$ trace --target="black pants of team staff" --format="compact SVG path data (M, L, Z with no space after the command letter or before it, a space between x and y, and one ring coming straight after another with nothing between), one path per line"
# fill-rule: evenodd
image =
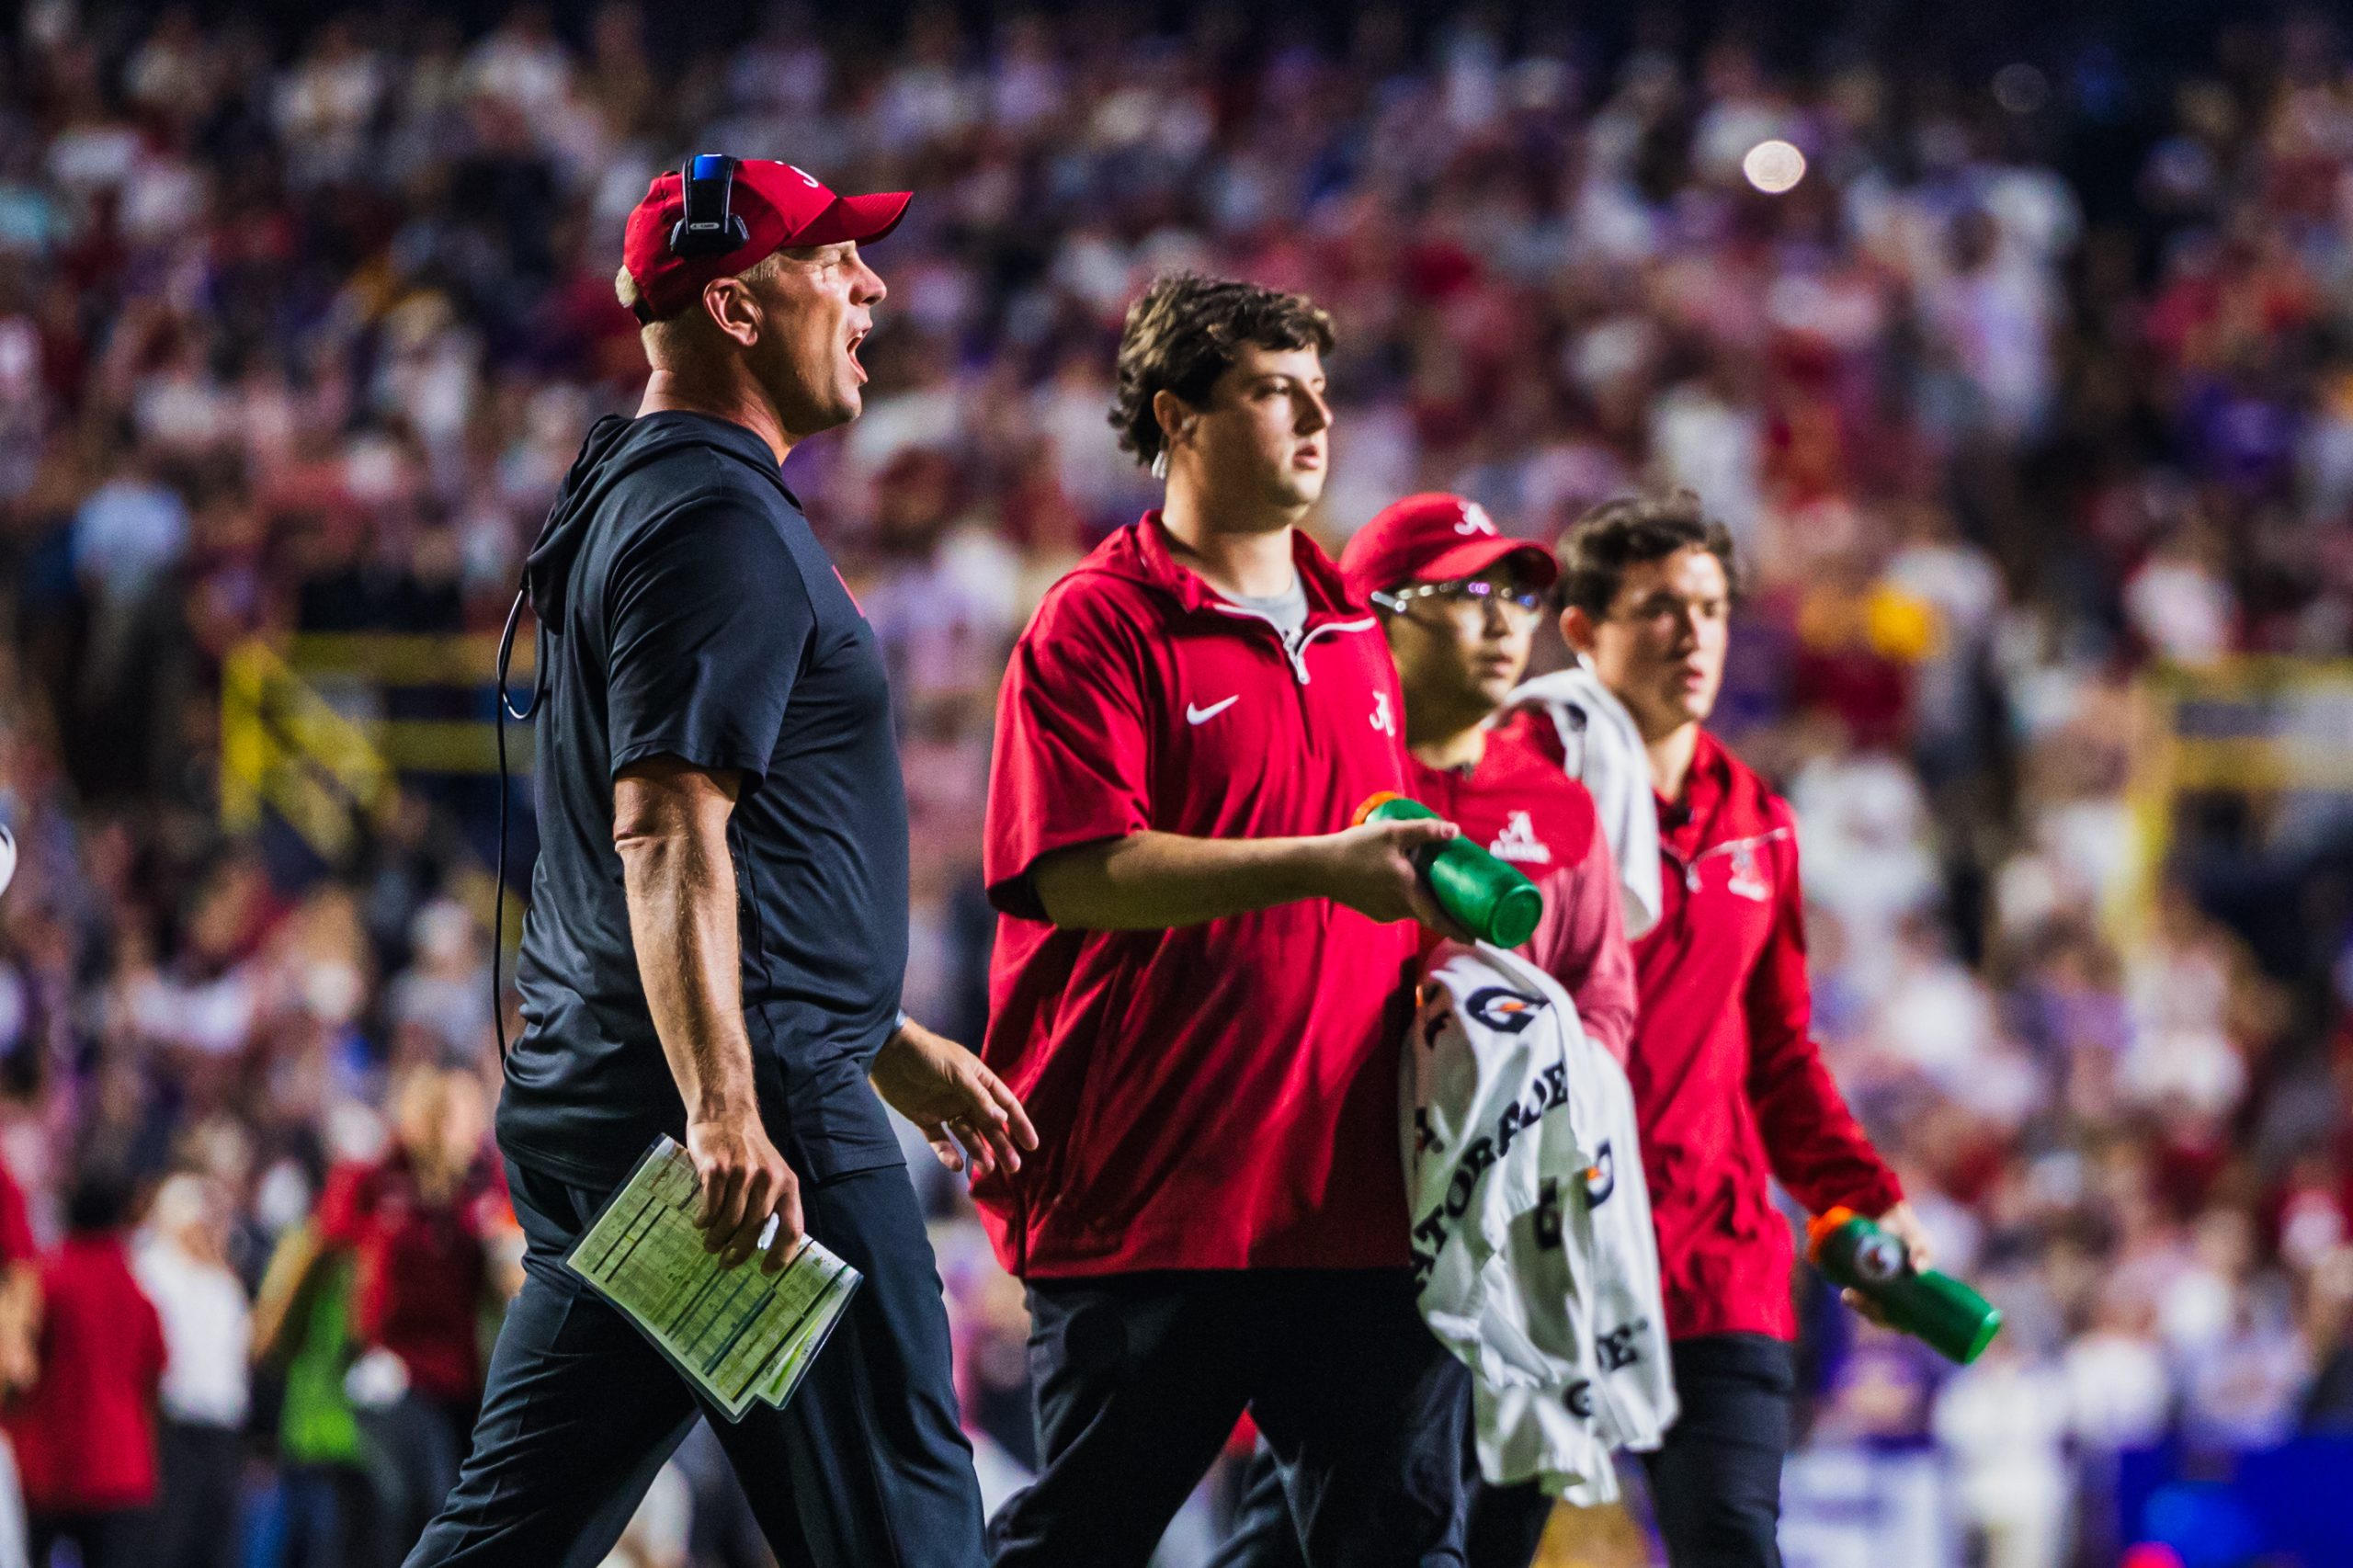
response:
M782 1411L756 1403L739 1423L713 1415L713 1425L782 1568L980 1568L982 1513L970 1448L956 1420L949 1329L937 1272L907 1172L894 1165L802 1184L807 1229L860 1270L865 1281L801 1386ZM513 1207L527 1236L526 1282L510 1309L492 1358L481 1417L455 1490L407 1560L406 1568L595 1568L608 1553L657 1471L703 1411L685 1382L645 1338L562 1265L607 1196L508 1163Z
M157 1439L160 1488L149 1560L152 1568L230 1568L243 1561L238 1528L244 1454L244 1434L235 1426L188 1422L166 1416L158 1426Z
M1246 1409L1284 1466L1288 1528L1312 1568L1461 1568L1460 1480L1468 1375L1423 1326L1405 1270L1259 1270L1154 1273L1030 1283L1030 1361L1043 1472L990 1522L995 1568L1143 1568L1169 1521L1221 1450Z
M1681 1414L1658 1452L1643 1456L1655 1513L1673 1568L1781 1568L1776 1538L1781 1469L1791 1434L1794 1364L1789 1345L1757 1334L1727 1334L1674 1342L1673 1370ZM1532 1483L1495 1488L1479 1479L1465 1425L1466 1568L1528 1568L1536 1557L1553 1503ZM1262 1448L1249 1472L1233 1532L1212 1568L1302 1568L1304 1559L1286 1507L1280 1471L1272 1455Z
M76 1547L83 1568L147 1568L155 1519L150 1508L112 1512L72 1514L31 1514L27 1524L30 1562L47 1568L55 1546L70 1541Z

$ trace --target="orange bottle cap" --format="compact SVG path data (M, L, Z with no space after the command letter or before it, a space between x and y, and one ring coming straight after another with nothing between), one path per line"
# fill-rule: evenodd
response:
M1821 1251L1828 1237L1858 1217L1855 1210L1839 1204L1809 1221L1807 1227L1807 1255L1810 1262L1819 1263Z

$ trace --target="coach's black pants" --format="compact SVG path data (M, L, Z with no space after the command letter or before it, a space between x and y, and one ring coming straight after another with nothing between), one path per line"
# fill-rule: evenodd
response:
M973 1568L982 1562L980 1505L969 1447L957 1423L948 1325L938 1277L907 1173L893 1165L802 1184L807 1229L865 1275L847 1315L783 1411L756 1402L738 1424L713 1414L711 1421L782 1568ZM455 1490L408 1560L406 1568L595 1568L610 1551L658 1470L702 1411L684 1381L636 1330L562 1265L606 1196L508 1163L514 1208L527 1235L526 1282L508 1312L491 1361L482 1414Z
M1313 1568L1460 1568L1459 1495L1466 1373L1423 1326L1405 1271L1268 1270L1141 1274L1030 1284L1032 1380L1043 1472L990 1523L995 1568L1142 1568L1169 1521L1216 1457L1246 1408L1283 1465L1291 1526Z
M1673 1344L1673 1372L1682 1413L1658 1452L1644 1457L1655 1509L1673 1568L1779 1568L1776 1538L1781 1464L1790 1441L1794 1376L1791 1346L1764 1335L1737 1334L1691 1338ZM1553 1504L1533 1483L1497 1488L1481 1480L1466 1428L1464 1483L1468 1506L1465 1559L1469 1568L1528 1568L1536 1556ZM1213 1568L1301 1568L1304 1559L1284 1509L1280 1471L1263 1447L1253 1465L1233 1530Z

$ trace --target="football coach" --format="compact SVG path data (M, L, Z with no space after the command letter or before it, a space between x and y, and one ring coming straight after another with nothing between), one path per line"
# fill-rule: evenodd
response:
M897 225L906 194L839 197L793 165L704 154L659 177L628 220L619 294L639 317L652 373L637 415L594 426L529 557L525 578L544 639L535 785L541 842L517 971L526 1028L508 1057L497 1132L527 1247L526 1281L500 1332L472 1447L457 1485L407 1564L597 1564L700 1410L687 1383L630 1324L563 1267L577 1237L660 1133L682 1141L700 1179L704 1244L732 1267L779 1267L805 1228L864 1273L846 1318L790 1404L712 1423L781 1563L973 1568L983 1561L980 1497L951 1391L949 1331L922 1218L876 1090L923 1127L950 1165L1013 1165L1032 1136L1017 1103L969 1051L904 1020L897 1005L906 948L909 845L904 789L877 641L782 481L779 465L797 442L857 416L865 376L856 355L886 290L859 251ZM749 1261L770 1218L778 1232L760 1263Z

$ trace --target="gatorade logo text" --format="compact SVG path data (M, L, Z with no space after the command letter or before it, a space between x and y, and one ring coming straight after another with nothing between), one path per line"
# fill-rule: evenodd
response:
M1540 1248L1550 1251L1559 1250L1563 1244L1563 1231L1560 1204L1560 1190L1558 1180L1547 1178L1540 1184L1537 1207L1533 1212L1533 1226L1535 1237Z
M1605 1371L1617 1371L1639 1362L1643 1357L1635 1337L1648 1326L1646 1318L1638 1318L1608 1331L1598 1337L1596 1346L1597 1355Z
M1417 1285L1427 1282L1446 1240L1466 1212L1480 1176L1506 1155L1521 1132L1538 1125L1545 1115L1568 1104L1565 1064L1545 1067L1527 1097L1504 1107L1491 1132L1472 1138L1463 1147L1450 1176L1445 1199L1424 1214L1411 1231L1411 1261ZM1474 1009L1480 997L1491 995L1526 1004L1534 1000L1494 987L1472 997Z

